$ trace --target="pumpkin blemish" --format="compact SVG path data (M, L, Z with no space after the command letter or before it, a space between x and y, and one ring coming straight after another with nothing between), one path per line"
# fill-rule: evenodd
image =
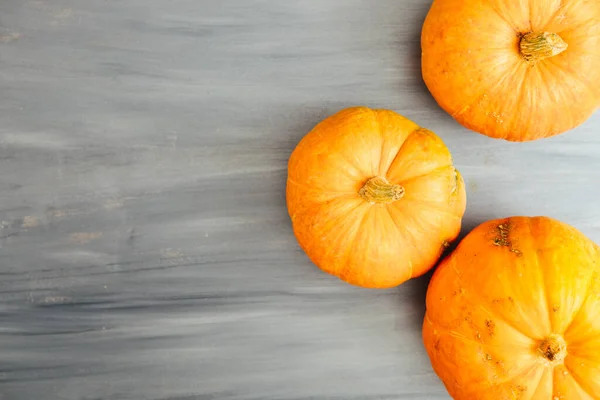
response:
M509 237L509 232L511 228L510 224L501 224L497 226L497 235L494 239L494 245L499 246L505 246L510 247L511 243Z
M518 399L522 398L523 394L526 392L527 388L521 385L517 385L512 388L513 399Z
M456 194L459 188L460 184L460 180L458 171L454 168L454 174L453 185L450 192L451 195ZM455 201L454 200L453 198L451 202Z
M508 247L510 251L518 255L522 255L522 252L514 247L512 242L509 236L512 227L510 223L504 223L498 225L496 229L496 235L493 240L493 245L500 247Z
M489 335L492 337L495 335L495 328L496 326L494 322L490 319L486 319L485 324L488 330Z

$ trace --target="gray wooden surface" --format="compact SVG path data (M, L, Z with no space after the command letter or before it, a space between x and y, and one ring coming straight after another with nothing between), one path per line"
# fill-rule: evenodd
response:
M419 33L431 0L123 0L1 0L0 13L0 399L249 399L363 399L448 399L445 390L432 371L421 342L420 332L427 278L418 279L391 291L366 291L348 286L312 267L295 242L286 211L284 194L287 158L298 141L319 120L349 105L391 108L441 135L469 185L464 232L487 219L512 215L548 215L572 224L600 242L600 114L569 134L538 142L515 144L488 139L461 128L437 106L420 80Z

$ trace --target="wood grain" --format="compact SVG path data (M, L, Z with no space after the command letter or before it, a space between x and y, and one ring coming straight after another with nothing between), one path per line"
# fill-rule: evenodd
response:
M17 399L245 399L309 400L448 399L446 392L433 373L421 343L420 331L427 278L412 281L394 290L374 292L353 288L317 271L298 248L290 228L284 197L287 158L298 141L322 118L350 105L390 108L439 134L451 149L469 188L464 232L487 219L512 215L549 215L576 226L596 241L600 241L600 115L568 134L538 142L517 145L485 138L461 128L435 104L420 78L419 30L430 0L307 0L301 1L249 0L136 0L118 1L70 0L37 1L2 0L0 12L0 400Z

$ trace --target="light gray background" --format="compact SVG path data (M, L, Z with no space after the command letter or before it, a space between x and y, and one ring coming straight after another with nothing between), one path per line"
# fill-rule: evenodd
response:
M357 105L390 108L437 132L448 144L467 183L468 205L463 233L488 219L513 215L549 215L574 225L600 242L600 114L579 128L556 138L521 145L492 140L463 129L437 106L420 79L419 33L431 0L121 0L0 0L0 400L25 399L296 399L448 399L446 392L433 373L421 343L420 332L427 278L412 281L394 290L370 291L353 288L316 270L300 250L291 231L284 196L287 158L297 143L319 120L345 107Z

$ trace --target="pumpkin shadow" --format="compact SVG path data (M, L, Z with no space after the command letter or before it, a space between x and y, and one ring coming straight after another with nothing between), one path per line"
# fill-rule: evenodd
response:
M413 86L416 92L420 93L427 103L426 106L437 106L437 103L430 93L423 79L421 66L422 58L421 37L422 27L430 8L430 4L425 3L422 8L415 12L416 15L414 19L415 21L419 21L419 23L414 25L415 26L414 30L409 33L409 39L407 43L406 42L408 58L404 61L408 64L407 67L408 80L402 82L403 85L409 84Z
M482 221L475 219L464 219L461 231L459 235L442 254L435 266L422 276L412 279L398 287L400 294L400 300L407 316L403 317L402 321L397 324L405 327L408 323L410 328L419 331L421 330L426 311L426 297L428 288L431 280L440 263L456 249L465 236L481 223Z
M402 320L402 325L409 324L411 329L417 330L421 330L426 311L426 297L429 284L440 263L455 249L460 239L456 239L439 259L435 266L422 276L413 279L400 286L398 290L404 292L401 296L402 305L409 317Z
M453 121L449 114L444 111L430 92L423 78L422 71L422 57L421 36L423 24L431 7L431 2L426 2L418 9L413 11L412 19L419 22L409 31L397 32L396 37L398 38L396 42L398 49L404 48L404 51L398 51L398 64L404 73L404 78L397 81L397 84L399 93L406 93L407 91L414 94L412 103L407 105L409 108L417 104L419 110L428 110L429 113L433 112L436 116L436 118L440 118L447 122L452 123ZM413 116L414 121L426 118L431 118L431 114L427 115L420 114Z
M421 331L426 309L426 297L428 286L436 268L434 268L422 276L413 279L401 286L399 289L404 292L406 290L408 293L401 295L402 306L406 311L401 321L397 323L404 328L398 328L404 330L408 329L416 331Z

